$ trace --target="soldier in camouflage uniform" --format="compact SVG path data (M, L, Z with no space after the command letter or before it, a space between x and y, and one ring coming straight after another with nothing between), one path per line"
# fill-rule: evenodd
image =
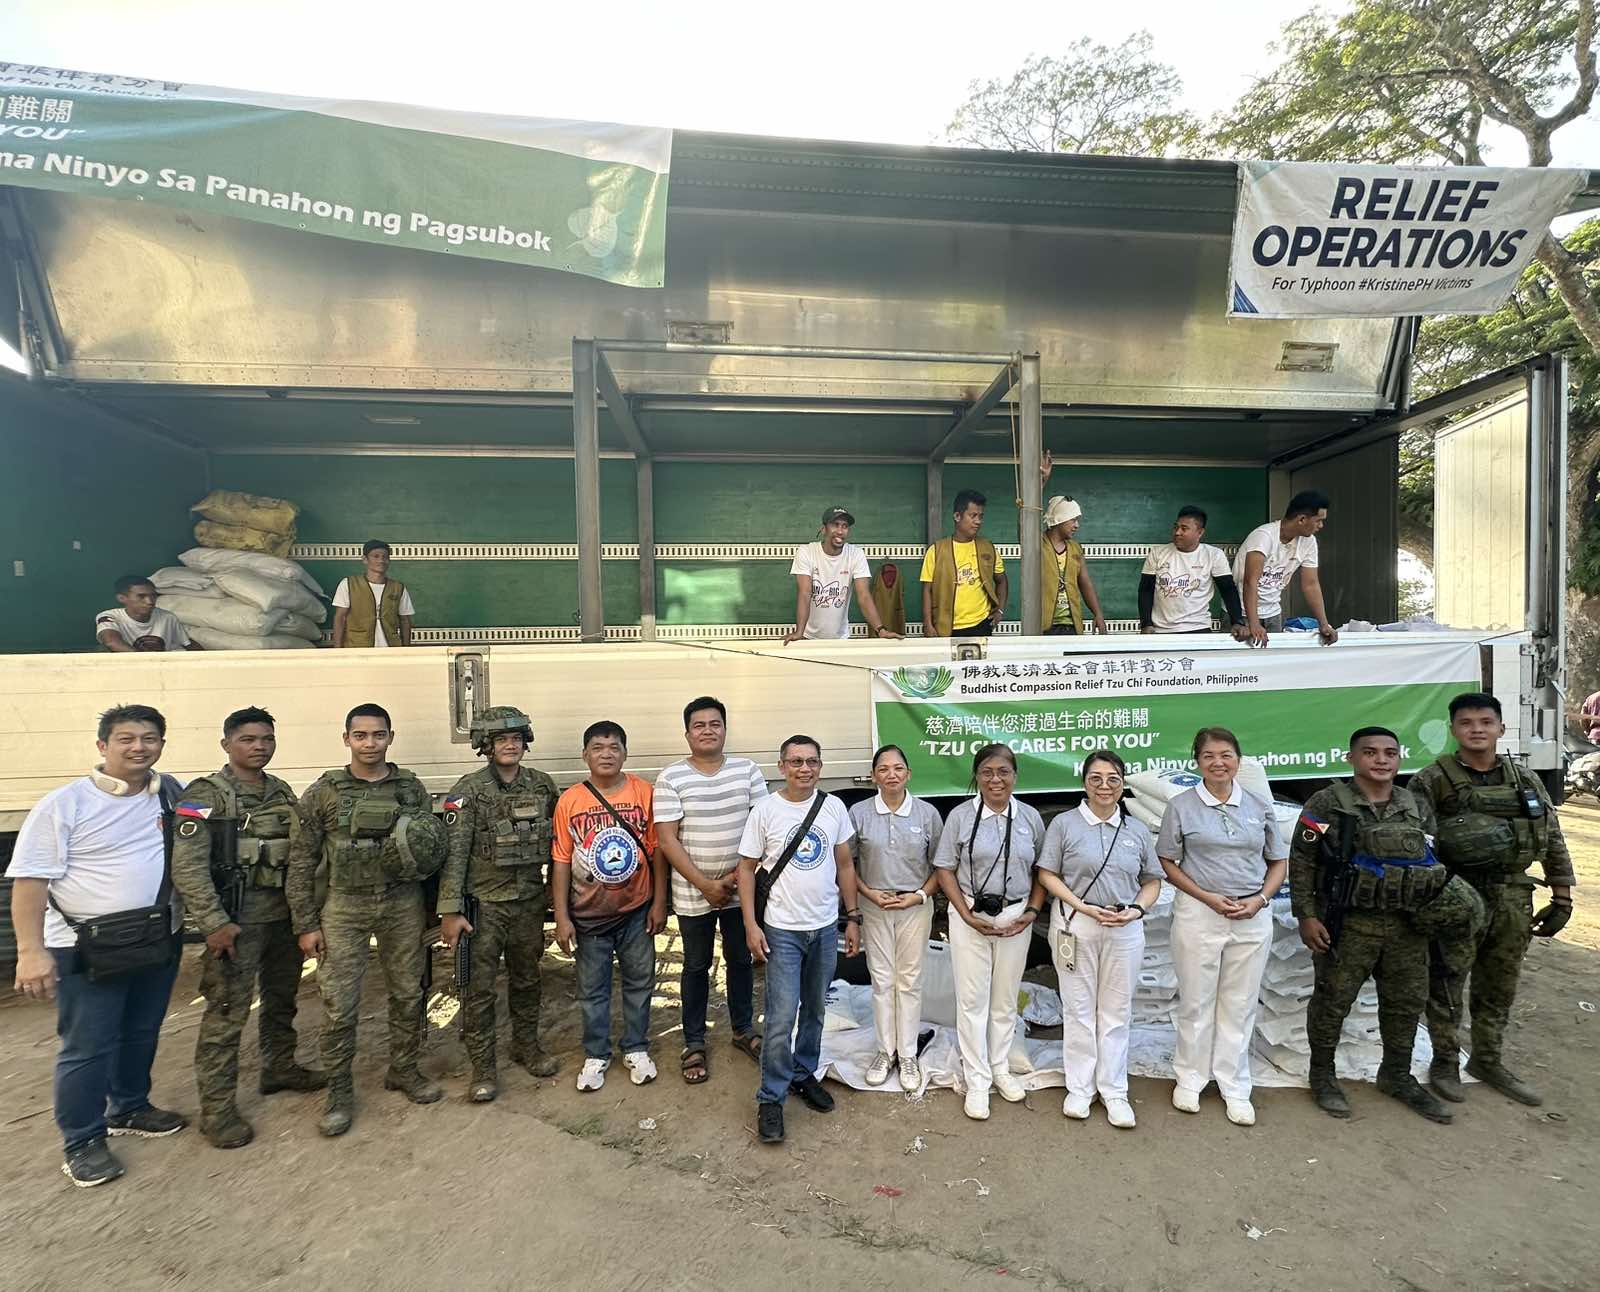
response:
M478 753L489 759L487 767L462 777L448 794L443 811L450 841L437 903L445 943L454 950L462 937L468 937L469 982L463 994L463 1041L473 1066L469 1096L472 1102L491 1102L498 1094L496 1050L496 978L503 953L508 973L507 1005L512 1024L512 1058L537 1077L553 1076L560 1065L539 1046L540 976L547 898L545 869L549 866L556 785L546 773L520 765L533 737L529 717L515 707L499 706L487 709L472 725L471 738Z
M347 715L344 741L353 756L349 766L326 773L304 793L292 828L287 893L295 932L304 955L319 958L318 980L326 1013L319 1045L328 1080L328 1101L319 1128L325 1136L343 1135L353 1120L352 1067L362 986L369 959L369 941L375 934L388 994L389 1065L383 1085L419 1104L440 1099L443 1090L418 1070L425 1025L422 985L424 908L421 880L435 872L445 859L445 828L431 813L431 796L411 772L386 761L393 733L386 710L366 703ZM317 895L318 868L327 867L325 901Z
M1383 1054L1376 1081L1378 1088L1431 1121L1449 1123L1453 1115L1411 1075L1411 1063L1417 1028L1429 991L1429 939L1413 922L1412 913L1428 905L1445 886L1449 875L1434 859L1427 843L1435 825L1429 804L1393 784L1400 765L1399 739L1386 728L1368 727L1352 733L1347 757L1355 776L1316 792L1307 802L1291 846L1289 875L1292 905L1302 940L1315 956L1315 986L1307 1009L1311 1092L1318 1106L1336 1118L1349 1118L1351 1109L1335 1077L1335 1057L1344 1021L1369 976L1376 978Z
M295 1063L296 1036L293 1025L302 965L284 894L291 821L296 801L290 785L263 771L275 752L274 719L261 708L246 708L230 714L224 721L221 745L229 760L221 772L191 781L177 807L172 879L205 943L200 984L207 1006L200 1024L195 1059L203 1135L217 1148L238 1148L252 1141L253 1128L238 1112L236 1101L240 1043L259 978L260 1092L311 1091L326 1085L325 1075Z
M1426 1011L1435 1057L1429 1080L1436 1093L1457 1103L1464 1098L1459 1066L1459 977L1470 974L1471 1052L1466 1072L1521 1103L1537 1107L1543 1100L1536 1090L1504 1067L1503 1036L1531 936L1553 937L1571 918L1574 877L1572 863L1551 802L1537 776L1496 752L1504 729L1499 700L1485 693L1466 693L1450 701L1450 726L1458 748L1417 773L1409 788L1432 804L1439 821L1438 847L1442 862L1479 892L1487 909L1487 925L1476 937L1442 947L1443 973L1437 974ZM1526 872L1537 861L1552 892L1550 904L1533 913L1533 880Z

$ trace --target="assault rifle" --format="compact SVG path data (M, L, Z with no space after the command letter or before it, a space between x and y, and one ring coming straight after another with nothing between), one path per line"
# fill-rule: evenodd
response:
M248 877L238 860L238 844L239 822L231 818L210 823L210 875L229 921L237 924L242 909Z
M473 932L463 932L458 938L454 952L454 968L457 990L463 1002L471 980L471 941L474 936ZM464 888L462 899L461 915L474 929L480 913L480 901Z
M1355 817L1345 811L1333 814L1336 823L1323 832L1320 843L1319 892L1323 906L1323 922L1328 932L1330 944L1329 954L1337 964L1338 958L1337 948L1346 914L1353 896L1358 876L1357 868L1352 864L1357 823Z

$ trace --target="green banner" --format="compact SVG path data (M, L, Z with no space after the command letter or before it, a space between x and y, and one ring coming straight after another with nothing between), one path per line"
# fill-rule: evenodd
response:
M1113 749L1125 759L1131 772L1193 767L1189 746L1202 726L1226 726L1237 735L1245 754L1259 760L1273 779L1338 776L1352 730L1377 724L1395 730L1401 742L1403 770L1414 771L1442 753L1448 741L1447 703L1456 693L1481 687L1478 645L1472 641L1382 640L1330 647L1277 645L1261 651L1145 638L1113 652L1087 638L1055 658L973 661L874 672L873 696L875 744L894 743L905 749L919 795L969 793L973 753L994 740L1009 745L1018 754L1018 789L1031 793L1080 788L1082 760L1095 749Z
M223 215L363 241L562 270L638 287L662 286L671 131L641 127L492 116L405 105L301 98L0 62L0 184L154 202L212 216Z

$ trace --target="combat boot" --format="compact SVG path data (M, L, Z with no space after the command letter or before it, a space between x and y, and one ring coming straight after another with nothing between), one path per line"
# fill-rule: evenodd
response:
M560 1067L559 1059L545 1052L536 1042L531 1045L516 1047L513 1052L513 1060L535 1077L548 1078L556 1075Z
M1543 1102L1542 1096L1532 1087L1508 1071L1497 1057L1483 1057L1475 1054L1468 1059L1466 1066L1467 1074L1516 1101L1529 1106L1539 1107Z
M427 1104L438 1101L443 1095L442 1087L426 1077L415 1067L398 1070L392 1067L385 1073L384 1089L402 1092L412 1103Z
M264 1096L284 1091L309 1092L325 1088L328 1084L327 1074L321 1070L311 1069L292 1063L262 1070L259 1082L260 1093Z
M328 1137L335 1137L344 1134L352 1125L354 1106L352 1078L346 1074L333 1077L328 1080L326 1109L317 1126L321 1134Z
M1459 1059L1442 1060L1436 1055L1430 1064L1429 1075L1429 1084L1433 1092L1441 1098L1456 1103L1465 1102L1465 1095L1460 1078Z
M475 1103L485 1103L494 1101L498 1093L497 1072L493 1069L475 1068L469 1088L469 1101Z
M1442 1102L1420 1084L1410 1073L1410 1056L1408 1051L1386 1047L1376 1078L1376 1085L1379 1091L1392 1097L1430 1121L1447 1125L1453 1121L1453 1116Z
M200 1126L202 1135L216 1148L225 1150L242 1147L250 1143L254 1136L253 1128L238 1112L236 1108L229 1107L213 1115L202 1115Z
M1335 1069L1335 1051L1332 1047L1324 1048L1319 1046L1312 1049L1308 1079L1310 1091L1317 1106L1329 1115L1339 1119L1348 1119L1351 1115L1351 1110L1345 1095L1337 1081Z

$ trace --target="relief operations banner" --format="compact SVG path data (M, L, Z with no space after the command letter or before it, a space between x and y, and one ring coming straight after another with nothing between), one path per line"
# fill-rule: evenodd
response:
M1350 732L1365 725L1387 726L1400 736L1403 771L1415 771L1442 753L1448 744L1448 702L1454 695L1481 687L1478 643L1413 641L1367 647L1185 651L1182 645L1105 655L1075 654L1031 661L976 661L873 671L874 744L896 743L906 751L918 795L968 794L973 754L986 743L1002 741L1018 754L1018 791L1032 793L1080 788L1083 758L1098 747L1120 753L1132 772L1194 767L1189 748L1198 728L1217 724L1234 730L1246 755L1259 759L1270 777L1286 779L1341 775Z
M1239 195L1234 225L1229 316L1252 318L1346 317L1492 313L1504 303L1549 228L1587 182L1587 171L1533 168L1419 167L1252 161L1239 165Z
M663 284L665 224L672 133L667 129L486 115L415 106L288 96L0 62L0 184L154 202L210 216L224 215L350 239L567 271L630 286L659 287Z

